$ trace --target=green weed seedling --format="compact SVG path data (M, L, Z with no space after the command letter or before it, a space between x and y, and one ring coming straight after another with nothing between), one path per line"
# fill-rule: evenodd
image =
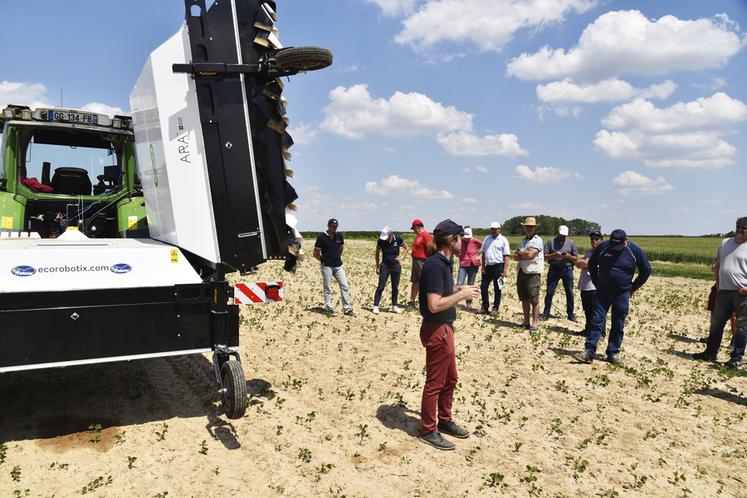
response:
M365 424L359 424L358 429L359 429L356 435L360 440L360 444L363 444L363 441L370 436L367 431L369 425Z
M49 467L50 470L67 470L69 466L69 464L68 463L52 462Z
M125 442L126 440L126 431L120 431L122 432L118 432L114 435L115 443L116 444L121 444Z
M137 457L132 456L128 456L127 458L128 462L128 469L132 469L134 468L134 464L137 460Z
M11 479L15 482L19 482L21 478L21 469L19 466L15 466L11 469L10 473Z
M7 452L8 448L7 447L4 443L0 443L0 465L2 465L5 461L7 456Z
M492 472L486 476L484 486L493 488L500 487L504 487L506 486L504 482L505 476L498 472Z
M155 434L158 442L165 440L167 432L168 432L168 424L164 423L163 423L160 431L156 431Z
M98 443L101 441L101 437L102 425L100 424L93 424L88 426L89 438L89 442L94 443Z
M208 453L208 448L206 440L202 440L200 444L200 449L199 447L198 453L202 455L207 455Z
M298 455L298 459L299 459L305 463L310 463L312 458L312 454L310 450L307 448L300 448L299 451Z
M107 476L105 479L103 476L99 476L90 482L81 489L80 494L84 495L95 491L99 488L104 486L111 485L113 481L111 476Z

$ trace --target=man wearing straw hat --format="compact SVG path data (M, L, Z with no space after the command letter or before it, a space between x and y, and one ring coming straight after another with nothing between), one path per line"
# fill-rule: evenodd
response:
M537 235L538 226L534 217L527 217L522 225L526 236L521 241L513 257L518 262L517 289L519 299L522 303L524 318L523 327L529 329L531 333L539 333L539 300L541 281L541 275L544 270L544 256L543 251L544 247L542 238Z

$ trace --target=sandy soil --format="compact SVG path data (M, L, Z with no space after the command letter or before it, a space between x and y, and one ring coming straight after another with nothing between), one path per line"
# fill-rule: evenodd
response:
M470 439L457 441L457 451L440 453L416 440L425 356L418 337L418 313L372 315L369 311L374 291L373 243L349 241L345 257L357 318L321 314L321 280L317 265L308 260L295 276L283 275L278 263L263 265L259 279L285 279L287 302L277 305L247 307L242 310L242 354L251 395L250 408L242 420L228 421L217 408L217 396L209 361L199 356L0 375L0 496L235 496L639 496L747 496L742 470L747 456L747 373L722 371L718 366L693 362L684 354L702 350L695 338L707 333L705 303L709 282L655 278L635 297L624 343L624 368L614 367L601 360L591 365L576 365L568 355L582 347L583 339L574 333L580 326L559 318L545 323L537 339L516 326L521 320L512 275L498 319L460 311L456 331L460 378L455 403L455 419L474 432ZM563 310L564 297L556 294L556 309ZM410 291L406 277L400 295Z

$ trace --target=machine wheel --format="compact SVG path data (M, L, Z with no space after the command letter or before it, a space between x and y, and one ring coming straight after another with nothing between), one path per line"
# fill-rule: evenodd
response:
M243 417L246 411L247 405L247 398L246 381L244 372L241 363L235 360L230 360L223 363L221 367L221 371L222 385L223 389L221 394L222 402L226 414L229 419L237 419Z
M279 71L291 73L312 71L322 69L331 65L333 61L333 55L331 51L327 49L316 47L290 47L277 50L274 54L275 60L275 66Z

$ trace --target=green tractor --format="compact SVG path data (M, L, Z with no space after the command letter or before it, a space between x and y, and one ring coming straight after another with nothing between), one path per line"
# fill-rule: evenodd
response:
M42 238L55 238L71 226L91 238L148 237L145 203L137 172L132 119L125 116L108 116L87 111L43 108L31 109L25 106L9 105L0 114L0 228L0 237L23 237L36 232Z

